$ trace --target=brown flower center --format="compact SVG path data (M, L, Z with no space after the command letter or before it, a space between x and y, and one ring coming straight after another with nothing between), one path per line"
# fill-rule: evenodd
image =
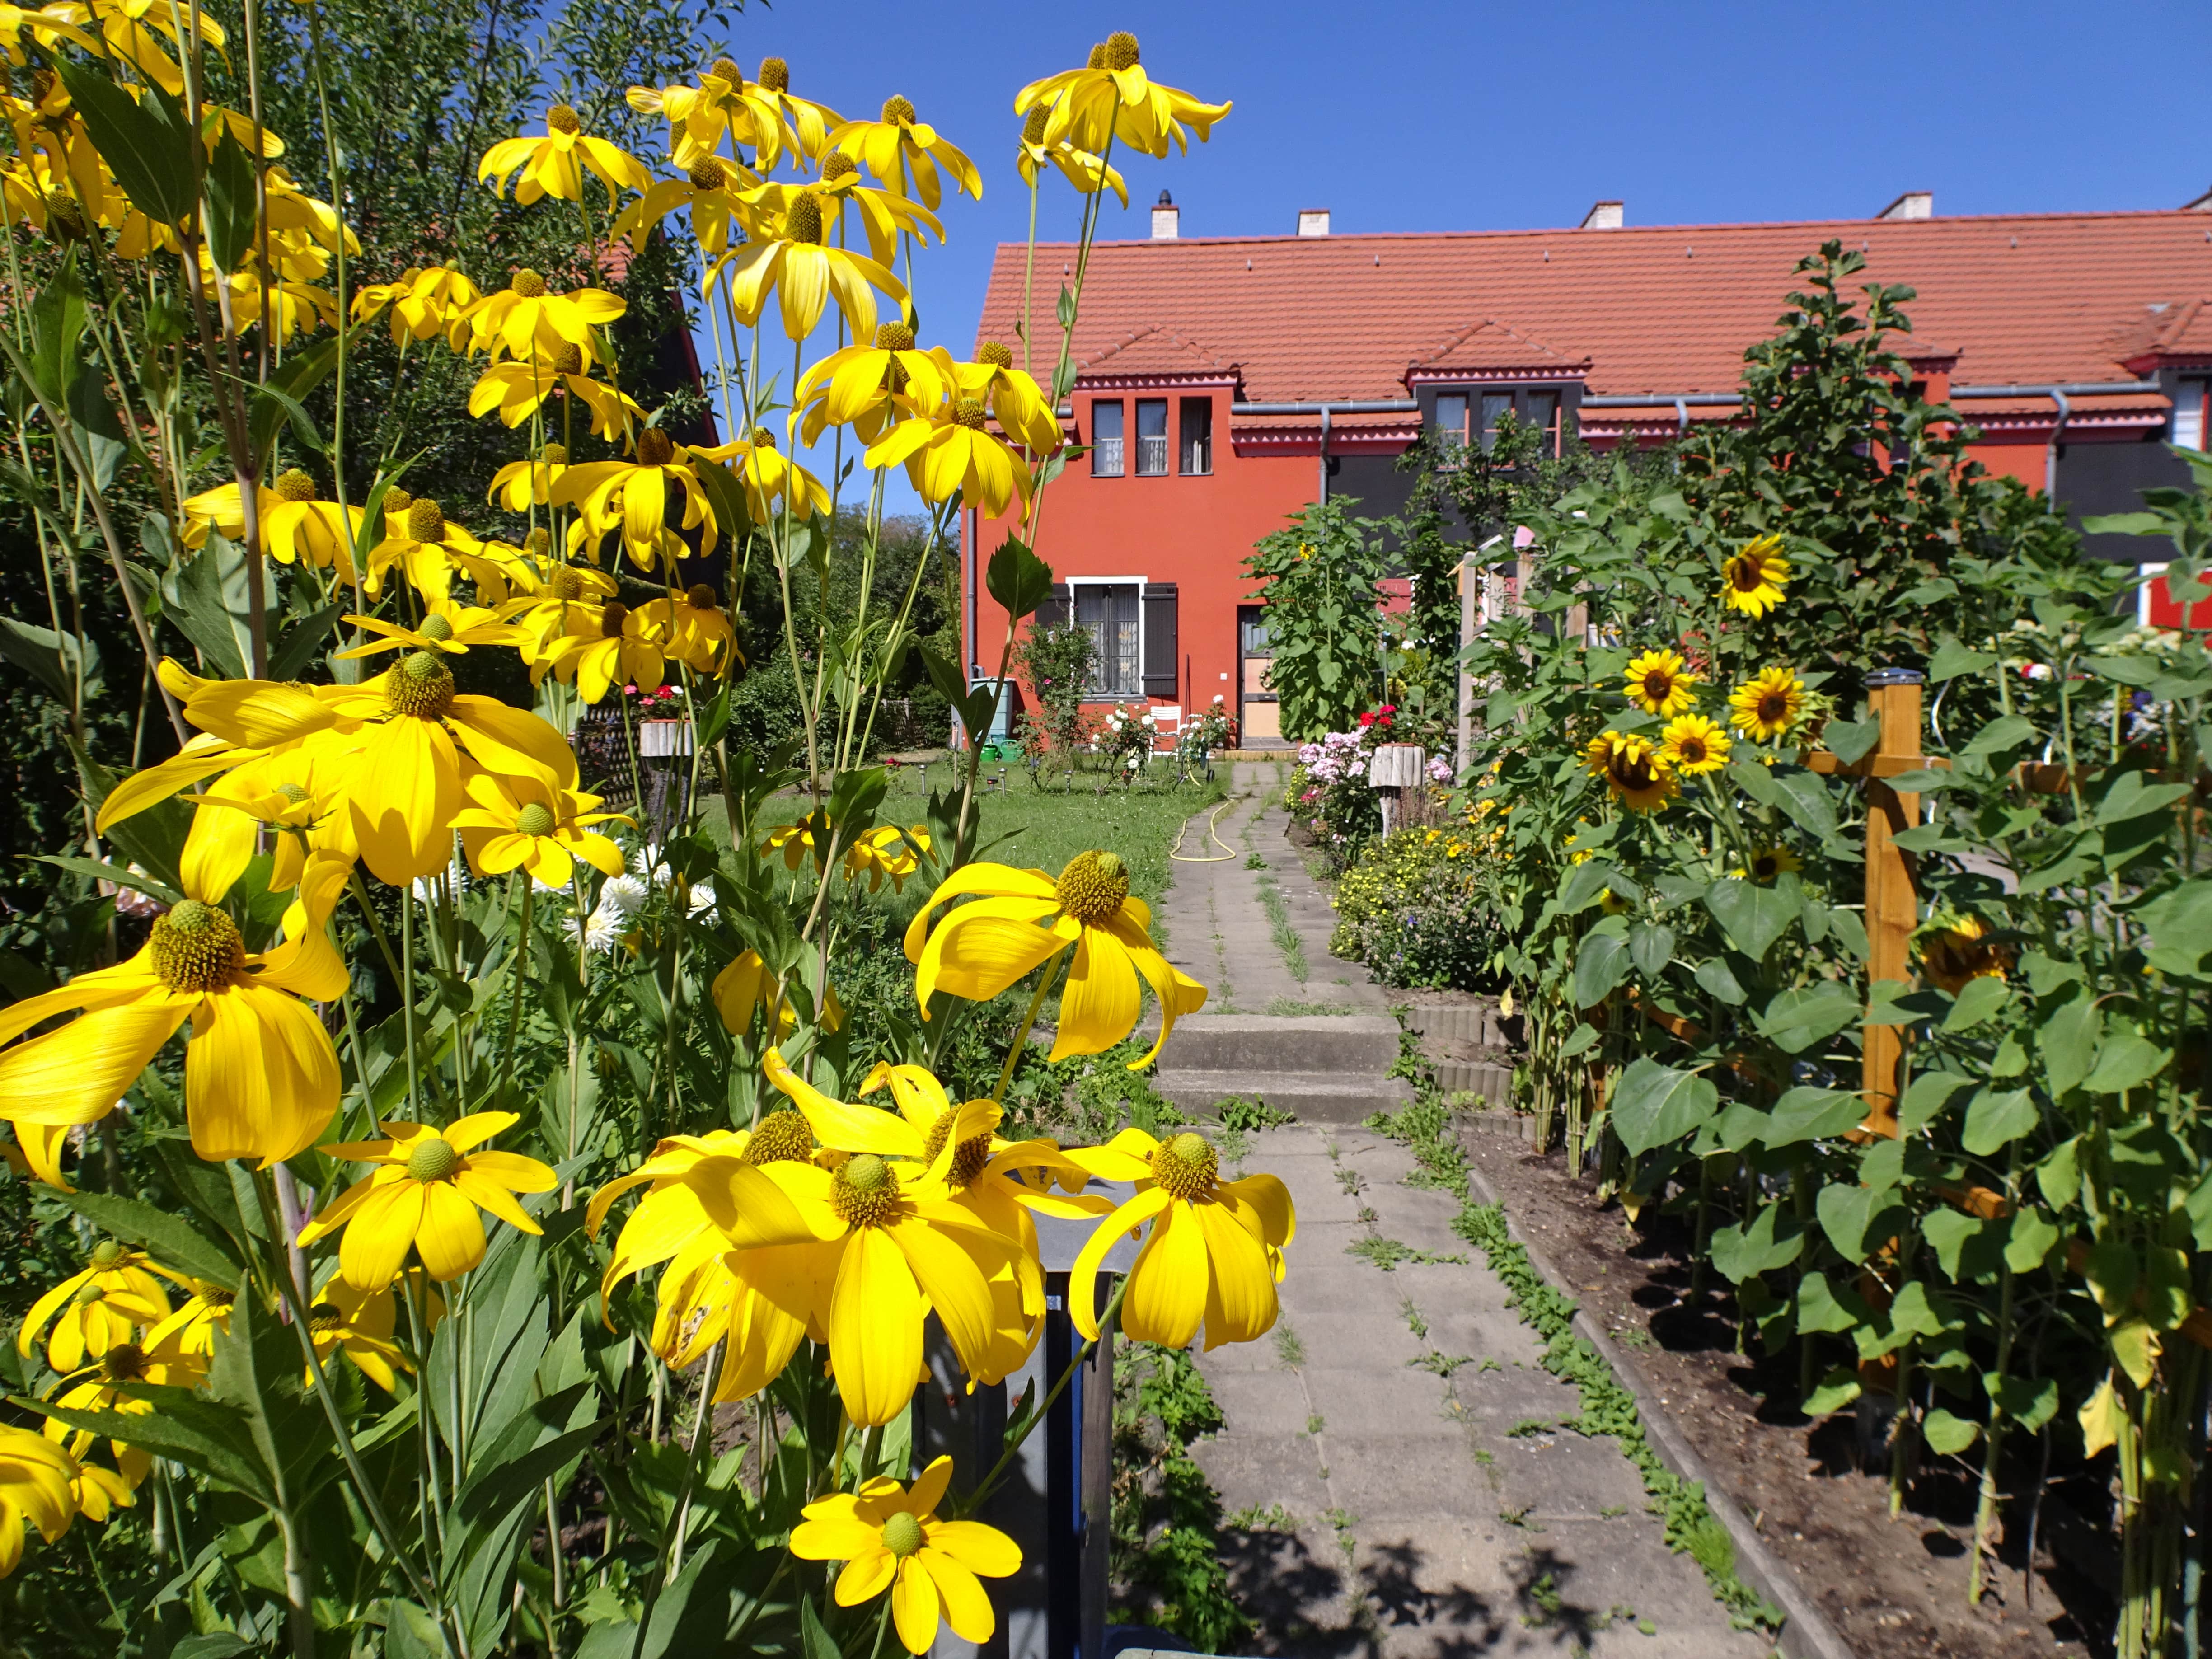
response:
M126 1383L143 1380L148 1373L149 1366L145 1352L137 1344L126 1342L112 1346L101 1358L103 1380L112 1384Z
M311 1330L319 1334L329 1334L340 1329L345 1322L342 1310L330 1302L318 1302L311 1308L308 1321Z
M1664 670L1653 670L1646 674L1643 682L1643 688L1645 697L1654 702L1664 702L1672 694L1675 686L1673 676Z
M1044 105L1041 104L1032 107L1026 116L1021 141L1026 145L1035 147L1042 143L1049 112Z
M875 337L875 348L879 350L898 352L913 350L915 344L915 337L911 327L902 322L884 322L878 325Z
M523 547L526 552L534 556L542 558L549 553L550 547L550 533L546 528L540 526L529 531Z
M787 61L778 57L763 57L757 76L758 83L768 89L779 93L789 91L790 76Z
M719 610L718 596L712 586L703 582L692 586L685 591L684 599L686 605L694 610L704 611L714 611Z
M573 569L564 568L555 572L548 582L546 591L554 599L564 603L575 601L584 591L581 576Z
M512 293L525 298L542 298L549 292L544 277L534 270L524 268L515 271L511 278L509 287Z
M567 135L574 135L580 131L581 125L579 114L571 106L564 103L551 106L547 112L547 120L550 131Z
M569 458L567 447L560 443L547 443L542 447L539 459L544 465L563 466L568 464Z
M819 200L811 191L801 191L793 202L786 216L785 240L796 244L820 245L823 239L823 221Z
M311 476L296 467L281 472L273 487L274 492L280 499L289 502L304 502L314 499L315 485Z
M648 428L641 433L637 443L635 459L641 466L665 466L673 459L674 446L666 434L659 428Z
M1096 70L1107 68L1105 43L1095 43L1091 49L1086 60L1086 69Z
M387 489L383 499L383 511L387 525L403 522L414 501L413 497L404 490L395 487Z
M619 601L610 599L602 606L600 625L603 638L611 640L619 639L623 635L629 608Z
M726 57L720 57L714 62L709 72L716 77L732 83L742 84L743 80L742 71L734 61Z
M916 108L904 94L894 94L884 101L880 111L883 122L910 125L916 120Z
M1104 66L1114 71L1126 70L1139 63L1139 42L1133 33L1125 31L1116 31L1109 35L1104 45Z
M563 342L553 350L550 365L556 374L566 375L578 374L583 372L584 363L581 349L571 342Z
M719 191L724 188L728 181L728 171L720 157L707 155L695 161L688 170L688 179L695 189L703 191Z
M1789 713L1789 697L1785 692L1770 691L1761 696L1757 705L1757 714L1761 721L1767 724L1779 724L1787 719Z
M811 1129L802 1114L787 1105L764 1115L746 1146L744 1161L755 1165L782 1161L806 1163L811 1159L814 1144Z
M1747 556L1739 556L1729 561L1728 575L1732 585L1737 591L1747 592L1754 591L1764 584L1763 561Z
M1185 1132L1160 1145L1151 1158L1152 1174L1158 1185L1172 1198L1186 1201L1211 1194L1216 1183L1218 1170L1218 1153L1204 1138L1194 1133Z
M955 399L952 408L951 417L955 424L973 430L983 430L986 424L986 406L979 400L969 398Z
M454 694L452 674L437 654L422 649L410 653L386 677L386 701L388 711L398 715L429 720L441 719L451 708Z
M1056 900L1061 910L1085 925L1098 925L1119 912L1129 892L1127 869L1120 857L1113 853L1092 850L1080 853L1066 866L1056 884Z
M996 341L984 341L977 350L977 361L1003 370L1010 370L1013 365L1013 356L1010 348L1002 343Z
M407 508L405 523L408 538L421 543L440 543L444 539L446 523L440 502L429 498L416 498Z
M821 179L826 183L857 174L857 165L849 155L842 151L834 150L823 157L821 166Z
M186 994L204 994L230 986L242 968L245 952L239 930L228 914L214 906L188 898L155 921L149 938L155 973L171 990Z

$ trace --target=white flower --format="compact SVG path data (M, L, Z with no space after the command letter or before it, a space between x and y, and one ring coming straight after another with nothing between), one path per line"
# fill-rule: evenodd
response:
M663 856L663 850L659 843L648 841L633 853L630 862L632 871L638 876L651 881L665 881L671 873Z
M710 880L702 880L690 889L687 904L687 916L695 918L715 908L719 902L717 894Z
M650 889L645 880L636 875L626 873L606 879L602 886L599 902L601 908L625 917L635 913L649 896Z
M603 954L611 951L622 935L623 917L619 914L602 907L594 910L580 925L573 916L566 925L566 932L572 943L580 938L585 948L592 954Z

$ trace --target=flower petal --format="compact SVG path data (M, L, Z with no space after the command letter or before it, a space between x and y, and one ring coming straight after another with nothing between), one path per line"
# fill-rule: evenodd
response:
M947 1554L926 1544L915 1557L927 1573L940 1596L945 1619L957 1636L978 1644L987 1642L994 1632L995 1620L991 1601L973 1573Z
M830 1321L830 1339L837 1384L848 1416L860 1426L867 1427L893 1422L909 1402L921 1371L924 1308L913 1273L898 1245L881 1228L864 1227L855 1230L844 1249L832 1296Z
M1098 928L1085 927L1061 994L1056 1037L1048 1059L1055 1062L1068 1056L1101 1053L1118 1042L1133 1029L1142 1009L1138 979L1126 945L1112 934Z
M1187 1218L1195 1223L1204 1240L1209 1268L1205 1318L1206 1346L1208 1351L1224 1343L1253 1341L1273 1326L1279 1313L1274 1277L1266 1249L1227 1206L1218 1203L1199 1203L1189 1206Z
M939 1599L932 1577L911 1558L901 1562L891 1593L893 1620L903 1645L916 1656L928 1652L935 1642L939 1629Z
M1019 1571L1023 1560L1019 1547L1010 1536L989 1526L972 1520L932 1523L927 1529L928 1546L949 1557L969 1571L988 1577L1008 1577Z
M422 1219L414 1241L422 1261L433 1279L444 1283L474 1267L483 1259L487 1243L477 1209L457 1187L443 1181L420 1184L424 1194Z
M1121 1326L1133 1340L1178 1348L1187 1347L1196 1334L1206 1310L1210 1274L1206 1235L1188 1203L1170 1201L1164 1207L1161 1218L1138 1256L1121 1310Z
M1104 1257L1122 1234L1133 1231L1168 1207L1173 1200L1162 1189L1155 1186L1140 1191L1099 1224L1078 1255L1071 1272L1068 1291L1069 1313L1077 1328L1088 1340L1099 1335L1096 1288L1097 1276Z

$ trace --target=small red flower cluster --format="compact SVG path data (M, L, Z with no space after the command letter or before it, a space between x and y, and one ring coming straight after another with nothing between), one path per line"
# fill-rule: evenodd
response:
M1359 717L1359 725L1364 728L1380 726L1388 728L1392 723L1396 711L1396 706L1385 704L1374 712L1363 713Z

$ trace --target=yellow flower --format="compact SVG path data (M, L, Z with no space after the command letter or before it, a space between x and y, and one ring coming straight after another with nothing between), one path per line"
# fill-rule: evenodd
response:
M1068 1159L1099 1179L1135 1182L1137 1193L1102 1220L1075 1260L1068 1290L1070 1316L1086 1339L1098 1335L1096 1279L1107 1253L1122 1236L1158 1218L1132 1268L1121 1315L1121 1328L1133 1340L1187 1348L1204 1323L1207 1351L1225 1342L1254 1340L1273 1326L1278 1315L1277 1285L1283 1275L1282 1251L1295 1236L1295 1207L1281 1181L1265 1173L1228 1182L1219 1180L1218 1152L1200 1135L1186 1130L1163 1142L1139 1129L1128 1128L1102 1147L1069 1150Z
M586 702L596 706L615 684L634 684L647 691L659 690L665 679L668 643L643 613L612 599L597 605L575 605L568 633L547 641L541 648L532 678L538 678L549 668L560 682L573 682Z
M1062 950L1074 946L1073 961L1063 987L1052 1059L1104 1051L1133 1030L1141 1011L1139 973L1152 985L1162 1012L1162 1031L1150 1051L1130 1065L1135 1070L1152 1062L1179 1017L1203 1007L1206 988L1173 967L1151 943L1149 908L1128 894L1128 875L1121 860L1111 853L1089 851L1073 858L1056 880L1043 872L982 861L962 867L942 883L911 922L903 939L906 958L916 965L916 992L926 1020L931 995L939 989L968 1000L988 1001ZM984 896L946 916L932 930L933 915L940 906L970 895Z
M443 655L465 655L471 647L525 644L528 636L520 629L503 621L501 610L462 605L449 599L428 602L423 620L411 628L369 616L349 614L340 619L379 637L334 654L340 659L362 659L391 650L426 651Z
M1662 808L1679 793L1680 785L1662 753L1644 738L1608 731L1592 739L1585 751L1585 768L1604 781L1615 799L1632 811L1644 812Z
M726 1030L735 1037L747 1035L755 1012L765 1006L772 1042L792 1031L799 1023L799 1013L781 986L768 974L758 952L748 949L732 961L714 980L709 993ZM826 1031L835 1032L842 1025L844 1013L833 986L825 986L817 1008L817 1024Z
M526 659L536 664L544 659L555 641L588 625L592 634L598 633L598 607L618 591L615 577L592 568L558 565L541 580L532 574L518 582L531 604L518 610L511 621L532 641L523 648Z
M196 549L204 545L210 529L235 542L244 538L244 518L239 485L233 480L185 499L180 504L185 522L181 538L185 546ZM258 517L264 524L282 498L264 485L256 489Z
M1139 44L1133 33L1117 31L1094 50L1085 68L1058 74L1024 87L1013 103L1017 114L1043 106L1048 112L1041 142L1048 146L1066 140L1080 150L1103 155L1110 141L1119 141L1154 157L1165 157L1170 143L1187 149L1186 122L1202 142L1209 138L1212 125L1229 113L1231 104L1208 105L1185 93L1152 81L1141 65Z
M894 265L898 236L904 233L923 247L933 232L940 245L945 240L942 224L929 209L898 193L866 185L852 156L835 149L823 157L819 177L811 187L822 202L826 228L841 224L843 207L848 204L857 209L868 239L871 256L887 267ZM749 198L763 198L788 188L769 184L748 193Z
M155 1326L171 1313L161 1277L183 1285L185 1277L154 1261L143 1252L106 1239L94 1248L83 1269L49 1288L34 1302L16 1333L16 1351L27 1358L37 1334L58 1314L47 1343L48 1364L58 1373L75 1370L89 1357L96 1359L116 1344L131 1340L135 1333Z
M715 259L702 285L708 295L726 275L732 305L740 320L749 326L757 324L771 289L778 294L785 333L794 341L803 341L812 332L828 300L834 295L854 337L872 337L877 319L872 289L903 301L907 289L891 270L876 260L840 246L825 245L823 198L811 189L793 193L784 211L767 215L759 234Z
M78 1508L72 1486L81 1473L75 1459L44 1437L25 1429L0 1425L0 1580L11 1575L21 1559L25 1523L35 1528L46 1543L54 1543L66 1532Z
M192 1294L170 1315L152 1326L146 1334L145 1346L156 1349L173 1341L179 1351L188 1356L211 1357L216 1333L228 1331L230 1314L237 1298L234 1288L191 1280Z
M624 550L639 568L651 571L664 557L672 566L691 551L666 524L666 504L671 485L680 486L684 502L682 528L701 528L701 555L712 551L719 541L717 528L696 471L696 459L688 447L678 445L656 427L639 432L631 458L567 466L550 492L554 504L577 507L587 536L595 544L619 525Z
M903 881L918 869L921 854L928 853L932 841L924 826L915 825L903 832L896 826L880 826L863 834L848 850L843 862L848 880L866 873L871 893L878 890L886 876L891 880L895 892L902 891Z
M932 1650L942 1621L966 1643L988 1642L996 1629L994 1609L976 1576L1006 1577L1021 1570L1019 1547L1006 1535L979 1522L939 1520L935 1512L949 1488L953 1460L941 1455L908 1489L887 1475L872 1478L855 1492L836 1492L806 1505L790 1538L790 1552L800 1559L846 1562L836 1583L835 1599L841 1607L859 1606L889 1590L892 1619L902 1646L917 1656Z
M983 400L1007 436L1042 456L1059 449L1062 433L1051 404L1030 374L1014 368L1012 349L1000 342L986 340L978 346L976 362L954 364L942 346L933 353L959 386L957 396Z
M1003 439L988 430L988 407L981 399L956 392L927 413L918 413L901 421L865 452L865 465L876 470L904 461L909 480L927 501L943 503L959 495L967 504L981 507L987 517L997 518L1016 495L1026 505L1032 488L1030 466Z
M1683 658L1673 650L1648 651L1628 664L1625 690L1631 702L1645 712L1666 720L1694 708L1696 698L1692 687L1700 678L1689 671Z
M410 338L420 343L443 335L451 347L459 349L466 337L466 314L483 296L455 261L442 266L409 269L392 283L365 286L356 294L352 313L356 319L372 317L388 306L394 347Z
M788 67L781 58L764 58L758 82L747 82L739 66L725 56L698 75L699 87L629 88L626 100L638 112L662 114L670 125L672 160L684 168L717 151L726 133L735 144L751 144L762 169L775 167L787 143L809 160L819 152L828 125L842 118L823 105L790 94Z
M641 253L654 228L670 214L681 209L689 212L692 231L702 252L719 255L727 247L732 218L746 224L749 210L740 205L739 193L757 187L761 181L746 168L714 155L704 153L689 163L683 177L655 181L612 222L611 236L630 235L635 251Z
M1025 183L1034 189L1040 170L1049 161L1081 194L1096 194L1103 188L1112 188L1126 209L1129 197L1122 175L1096 155L1079 149L1064 139L1048 144L1043 137L1051 109L1039 103L1030 107L1018 148L1017 167Z
M188 1019L193 1027L185 1057L186 1108L193 1149L203 1159L254 1158L265 1169L311 1146L337 1109L340 1077L331 1037L308 1002L335 1000L348 986L347 969L324 932L348 866L336 859L307 878L284 919L285 941L266 952L247 954L235 921L215 903L190 897L156 920L142 950L121 964L79 975L59 990L21 1000L0 1012L0 1042L8 1042L58 1013L82 1009L78 1018L0 1050L0 1115L22 1129L88 1124L106 1115L158 1052ZM24 1142L41 1179L59 1186L58 1142L39 1136Z
M778 451L775 434L763 427L755 427L747 437L717 446L692 446L691 453L700 459L729 463L744 489L748 508L755 520L765 524L777 513L779 502L788 501L791 512L802 518L830 512L830 494L818 478Z
M64 1409L112 1412L131 1415L151 1415L154 1403L134 1391L140 1384L190 1389L197 1385L208 1369L205 1357L186 1352L173 1337L158 1346L126 1341L109 1348L94 1365L58 1380L47 1395ZM112 1438L108 1443L124 1480L134 1488L152 1470L152 1455L124 1441ZM74 1430L57 1418L49 1417L42 1431L50 1443L65 1444L71 1458L82 1460L96 1437L91 1431Z
M1747 869L1738 869L1731 873L1740 877L1746 877L1760 884L1770 884L1781 874L1802 871L1802 861L1792 850L1780 846L1759 846L1754 848Z
M1784 589L1792 575L1790 563L1779 551L1784 539L1778 533L1757 537L1723 562L1722 598L1728 608L1753 617L1759 617L1784 601Z
M598 356L592 331L619 319L627 311L626 302L611 293L589 286L558 295L549 292L543 275L526 267L514 272L507 289L487 295L465 313L471 332L470 352L489 349L495 358L505 355L524 359L535 356L554 362L562 344L572 346L589 362Z
M619 389L592 378L585 370L590 354L565 341L548 352L500 361L490 364L471 389L467 409L476 418L496 411L506 427L515 428L538 411L556 392L563 392L584 404L592 433L611 443L628 436L647 418L641 407ZM526 503L512 510L526 511Z
M983 191L980 176L971 160L928 125L920 122L912 101L900 94L885 100L878 121L854 120L844 122L828 135L828 143L874 174L890 191L902 196L914 192L930 210L939 207L942 189L938 170L939 164L950 173L956 186L979 201Z
M1772 741L1790 734L1796 727L1805 706L1807 690L1803 683L1789 668L1770 667L1730 693L1731 725L1757 742Z
M380 597L386 573L397 567L419 595L433 604L448 599L454 574L465 574L482 586L497 586L504 580L490 546L444 516L441 504L431 497L415 498L398 489L387 488L381 503L383 535L370 550L362 587L370 599Z
M347 1282L365 1291L382 1289L398 1277L411 1245L433 1279L446 1282L477 1266L488 1248L478 1211L487 1211L520 1231L535 1235L542 1230L516 1202L514 1193L545 1193L558 1184L554 1170L535 1159L513 1153L475 1150L519 1121L513 1113L490 1112L465 1115L443 1130L414 1123L390 1122L390 1139L325 1146L324 1155L379 1166L303 1226L296 1242L305 1247L343 1228L339 1250L340 1273Z
M653 634L666 641L665 654L684 662L702 674L720 674L744 659L736 646L733 627L712 586L700 582L678 591L674 597L663 596L639 607L641 622Z
M599 175L612 200L626 190L643 191L652 181L643 164L606 140L584 134L577 111L565 103L556 103L547 108L547 131L543 135L510 138L494 144L480 161L478 180L492 179L495 194L502 192L506 177L521 169L524 174L515 187L515 202L526 206L549 194L569 202L582 200L584 168Z
M96 53L99 49L93 40L73 24L45 10L27 10L9 3L0 3L0 52L20 69L27 63L21 44L22 33L27 29L34 41L50 51L57 40L67 39L88 52ZM0 1577L5 1577L5 1568L0 1568Z
M1700 714L1682 714L1673 720L1662 729L1660 757L1672 771L1683 775L1696 775L1713 772L1726 763L1731 741L1719 725Z
M1955 996L1975 977L2007 978L2015 954L2010 946L1990 943L1988 926L1978 916L1967 915L1936 917L1917 935L1923 971L1932 983Z
M396 1393L396 1370L409 1369L395 1337L396 1298L389 1286L368 1291L349 1283L341 1273L330 1276L309 1310L307 1325L318 1359L327 1364L333 1353L343 1352L362 1372L389 1394ZM443 1298L425 1285L422 1289L433 1328L444 1311Z
M787 871L797 872L803 859L811 856L818 874L826 868L830 836L826 817L819 813L807 815L793 823L774 830L762 842L758 850L763 857L774 854L781 855ZM823 832L821 840L817 842L816 829Z
M933 410L951 392L934 354L916 349L913 330L905 321L885 321L877 325L872 345L848 345L811 365L798 382L798 403L805 412L799 434L805 446L814 446L826 424L852 424L861 440L872 444L896 417L901 409Z
M568 447L556 443L546 443L535 459L507 463L495 473L486 496L489 501L518 514L526 514L532 506L549 506L550 486L568 464ZM526 583L526 591L536 591Z
M605 836L590 832L586 826L611 821L632 822L623 815L594 811L602 798L524 779L502 779L481 772L468 779L466 789L474 805L459 812L453 822L472 869L481 875L501 875L519 867L547 887L565 888L570 884L574 859L580 858L610 877L623 874L626 864L621 848Z

